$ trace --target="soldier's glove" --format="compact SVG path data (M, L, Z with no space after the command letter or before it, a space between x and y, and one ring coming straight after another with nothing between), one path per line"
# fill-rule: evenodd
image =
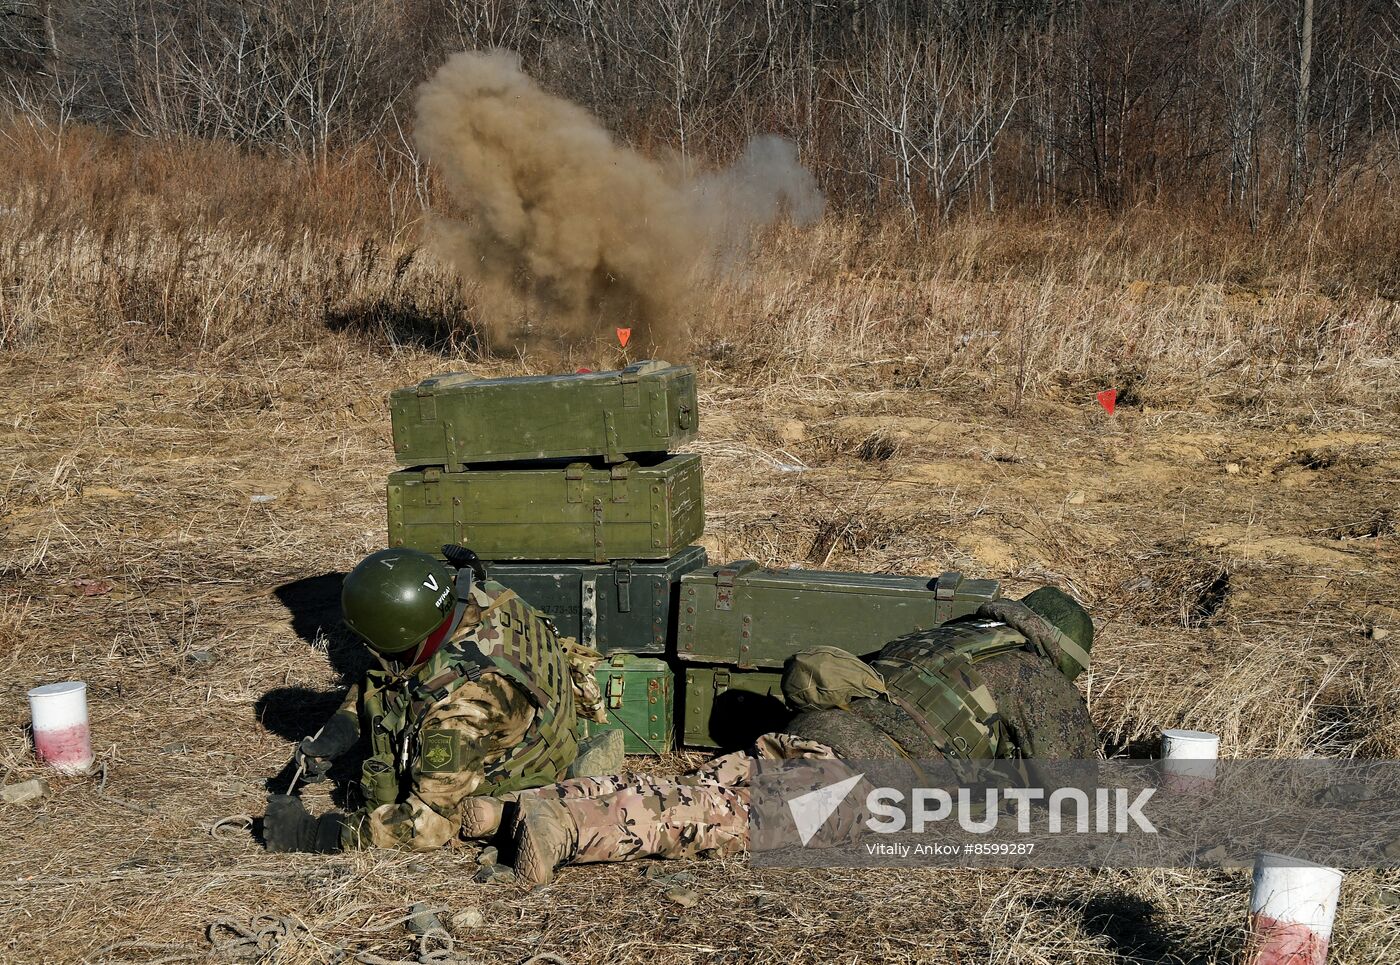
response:
M325 780L335 758L351 749L358 739L358 729L350 714L337 712L327 723L318 735L302 739L294 753L294 761L303 771L303 780L310 784Z
M263 837L268 851L281 853L298 852L329 854L343 850L342 834L346 816L336 810L319 817L312 816L306 809L300 798L290 795L271 795L268 801L267 811L263 820Z

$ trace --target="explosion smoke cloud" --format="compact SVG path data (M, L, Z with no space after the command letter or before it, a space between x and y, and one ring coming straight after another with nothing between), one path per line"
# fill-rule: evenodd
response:
M633 340L650 351L673 354L683 349L696 300L696 285L723 260L712 257L742 248L754 229L786 214L801 223L821 217L823 202L813 178L797 161L795 146L779 137L758 136L731 168L688 178L620 143L585 108L543 90L522 71L517 57L504 51L457 53L419 90L415 136L419 149L438 169L460 217L437 213L428 224L429 244L457 270L474 299L484 330L497 348L523 341L568 347L585 345L622 325L633 329Z

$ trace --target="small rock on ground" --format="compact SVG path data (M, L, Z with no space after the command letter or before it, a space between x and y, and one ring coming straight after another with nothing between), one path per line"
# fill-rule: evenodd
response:
M516 876L512 868L497 864L481 866L473 877L473 881L484 884L489 883L507 883L515 880Z
M454 930L462 931L479 928L484 924L484 916L481 910L475 906L468 906L452 916L451 923Z
M0 799L7 804L27 804L41 800L48 795L49 789L46 781L41 778L37 778L5 786L0 791Z
M664 870L666 866L662 863L649 863L642 872L643 877L658 885L689 884L695 882L695 875L685 871L671 872Z
M806 426L799 420L788 420L779 425L777 435L784 445L793 445L806 441Z
M405 923L408 930L413 934L421 936L437 932L446 932L443 924L427 903L419 902L410 906L409 911L411 916Z
M686 908L691 907L697 903L699 899L698 893L691 889L679 886L668 889L665 893L665 897L675 903Z

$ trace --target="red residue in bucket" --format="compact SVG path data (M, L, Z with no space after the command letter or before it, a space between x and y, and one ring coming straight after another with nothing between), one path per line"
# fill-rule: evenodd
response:
M34 730L35 748L40 758L51 764L60 765L82 765L90 762L92 755L89 727L87 723L80 723L69 727L52 730Z
M1263 915L1256 915L1254 922L1256 951L1250 965L1324 965L1327 955L1328 941L1318 935L1304 924L1285 922Z

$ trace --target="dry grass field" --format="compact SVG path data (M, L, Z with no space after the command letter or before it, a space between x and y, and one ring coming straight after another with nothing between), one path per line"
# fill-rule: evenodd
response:
M461 961L670 962L1234 962L1244 949L1247 872L752 871L742 859L672 865L701 897L692 908L671 903L643 865L571 868L540 890L472 883L472 852L271 856L247 833L210 834L221 817L258 814L297 737L315 730L335 701L351 645L336 618L336 578L383 541L383 478L393 465L385 400L390 389L445 370L515 374L621 361L606 337L569 359L479 352L452 280L416 242L413 186L373 184L354 168L306 170L224 151L123 148L75 127L59 141L10 134L0 191L0 774L6 784L41 774L28 748L25 691L39 682L88 681L100 775L51 779L52 797L38 805L0 807L0 960L186 962L210 952L205 929L222 918L290 917L298 926L267 961L414 960L401 919L415 900L445 910ZM1394 230L1355 228L1393 199L1287 237L1254 237L1171 212L971 222L920 236L839 219L767 235L744 269L704 288L688 358L700 369L710 555L841 569L928 573L956 567L1022 592L1046 581L1072 589L1091 606L1100 629L1093 674L1083 682L1108 754L1143 753L1162 726L1218 731L1224 756L1400 756L1400 311ZM1400 877L1357 871L1346 880L1331 960L1341 965L1400 961ZM1103 388L1120 392L1113 418L1093 402Z

